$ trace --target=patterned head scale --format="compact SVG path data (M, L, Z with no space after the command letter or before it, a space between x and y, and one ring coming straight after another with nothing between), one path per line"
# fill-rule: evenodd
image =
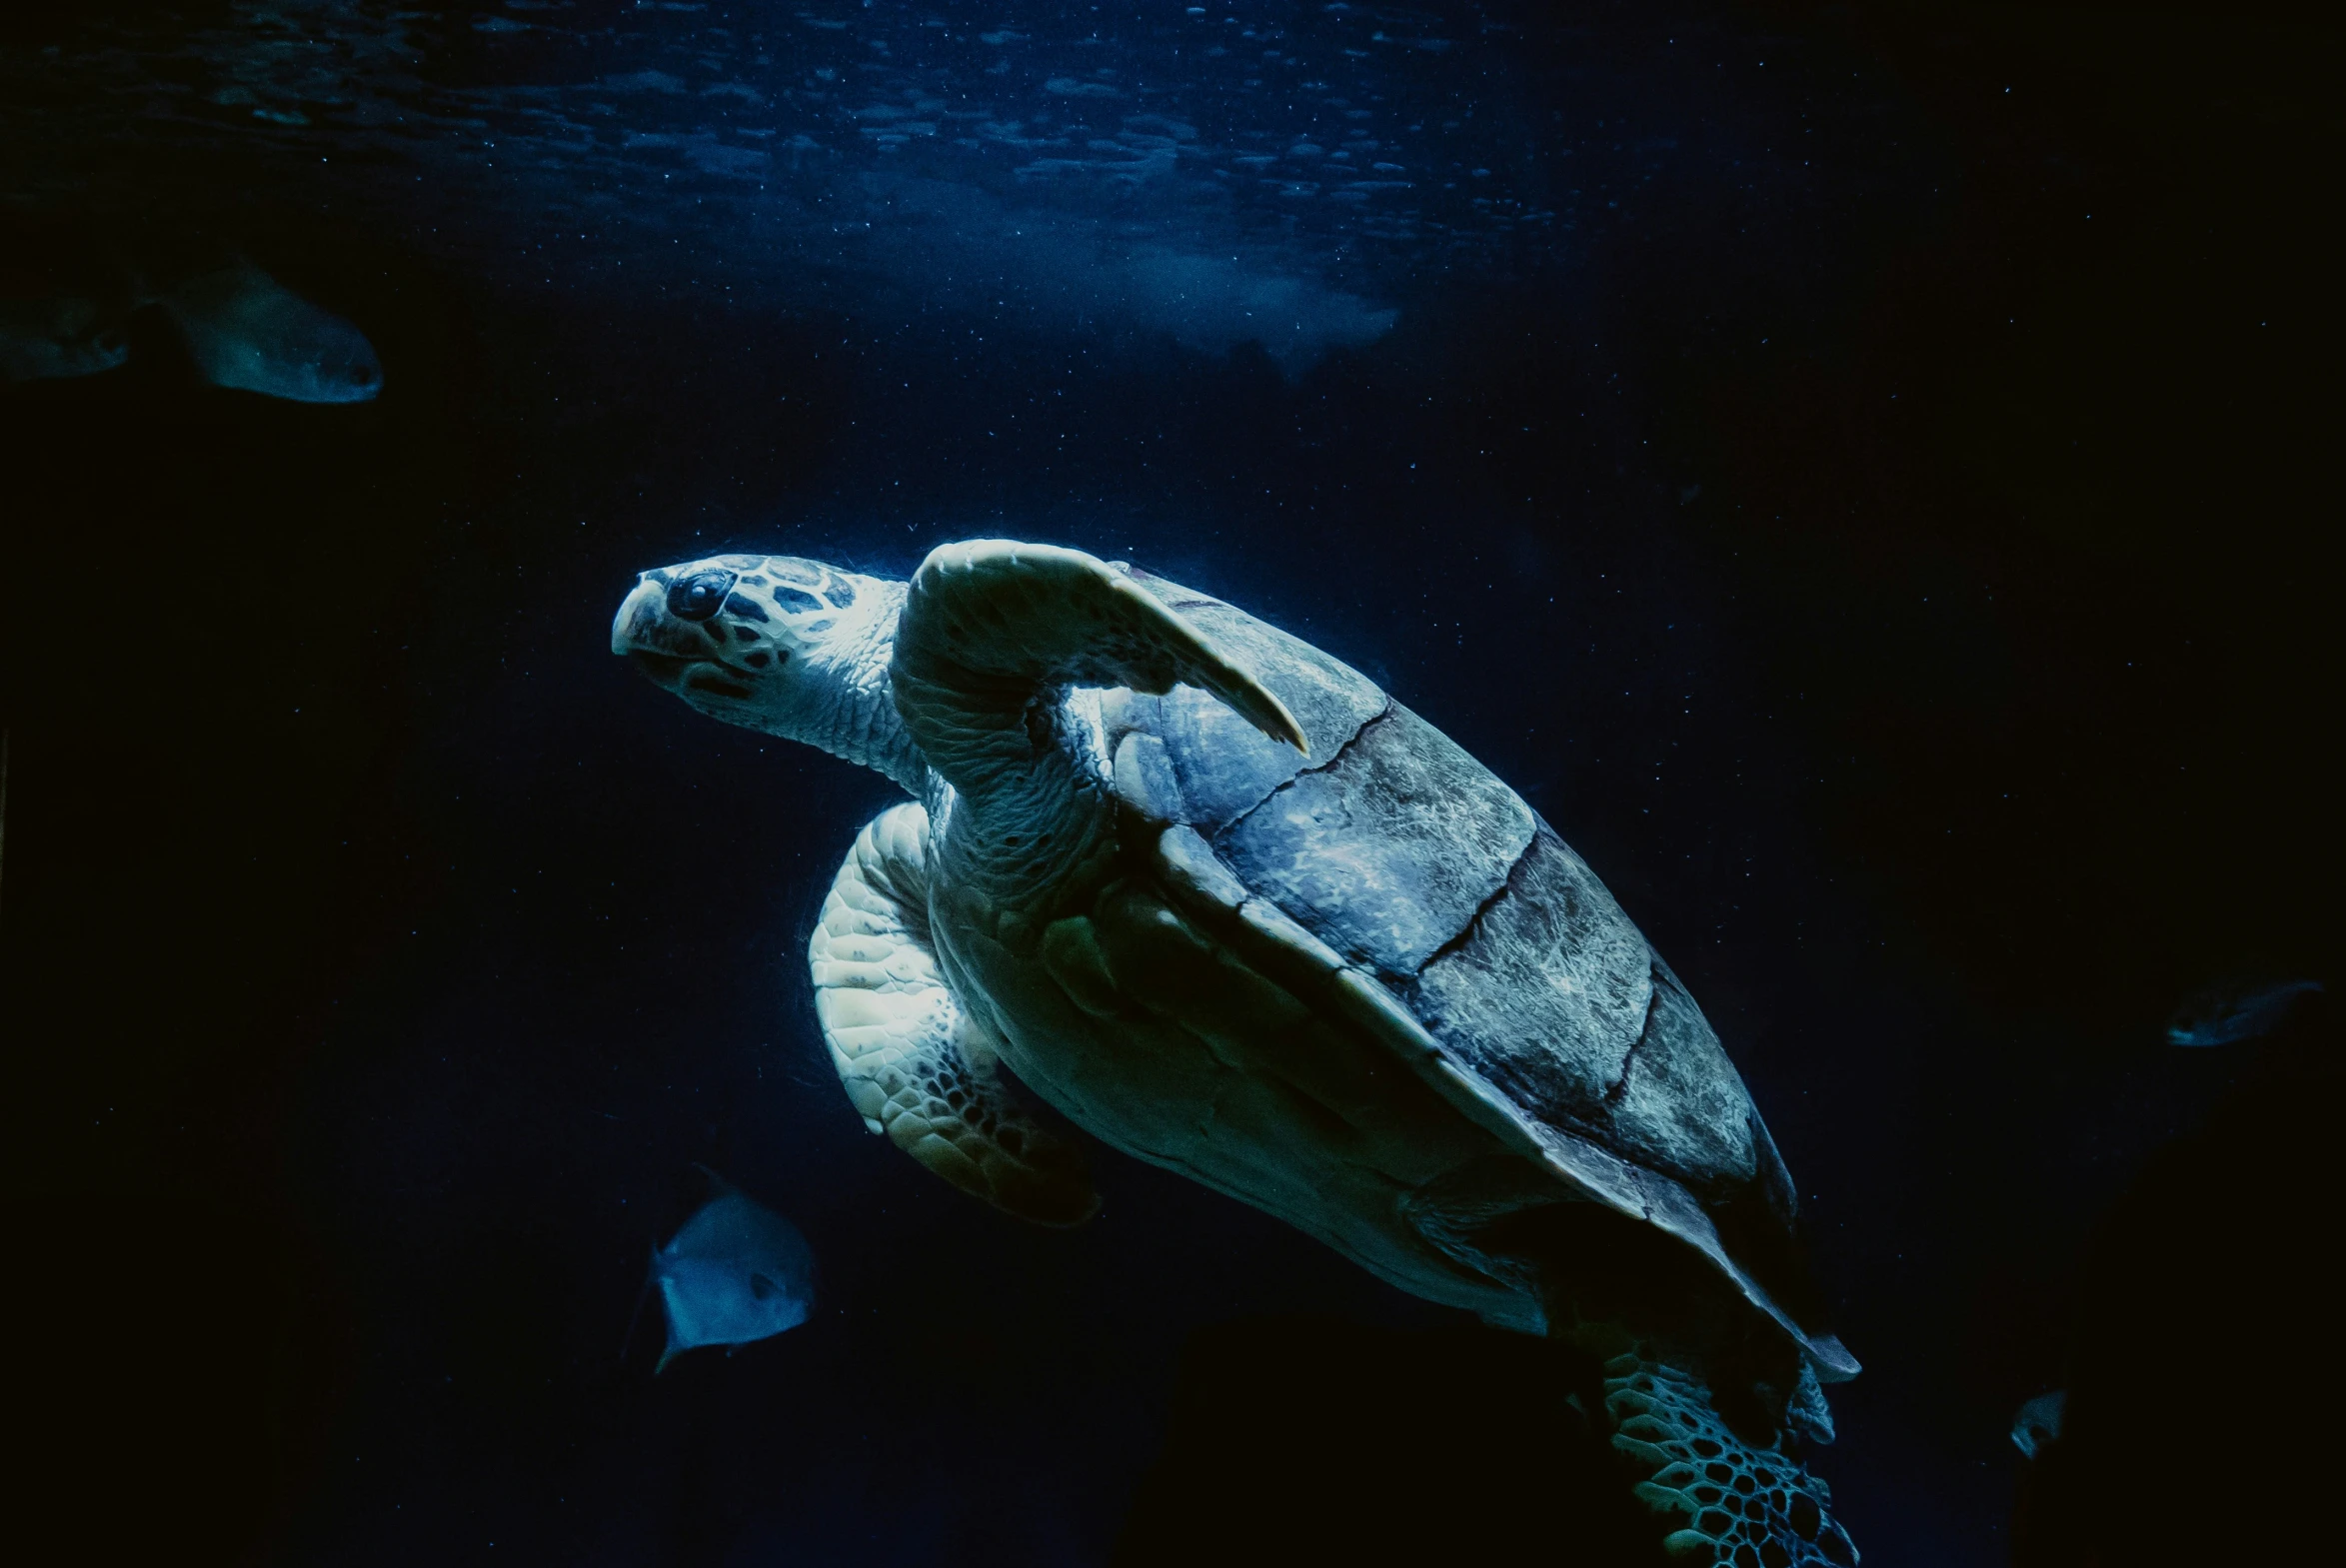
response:
M631 657L655 683L720 719L765 729L759 715L786 698L794 665L821 651L845 623L853 619L866 594L850 576L826 564L798 557L727 555L646 572L624 602L613 627L613 652Z

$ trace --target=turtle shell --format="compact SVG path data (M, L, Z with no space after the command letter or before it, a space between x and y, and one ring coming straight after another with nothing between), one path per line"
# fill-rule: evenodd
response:
M1286 704L1311 742L1308 758L1274 743L1209 694L1183 685L1163 696L1106 693L1101 718L1119 795L1144 818L1167 824L1160 854L1168 882L1200 912L1223 911L1225 930L1321 956L1353 1008L1455 1102L1577 1197L1643 1222L1692 1249L1713 1276L1794 1341L1826 1382L1855 1375L1856 1362L1816 1321L1794 1247L1795 1190L1748 1091L1699 1007L1582 859L1514 791L1450 740L1344 664L1220 601L1119 564L1117 569L1196 627Z

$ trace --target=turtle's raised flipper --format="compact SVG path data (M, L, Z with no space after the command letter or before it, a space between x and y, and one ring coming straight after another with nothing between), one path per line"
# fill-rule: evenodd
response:
M926 811L908 802L885 812L861 830L824 903L809 949L818 1017L836 1068L865 1123L952 1183L1018 1217L1058 1227L1082 1223L1100 1208L1081 1150L1037 1123L1011 1097L997 1074L995 1050L940 974L927 930Z
M1604 1365L1605 1410L1615 1424L1613 1448L1647 1475L1633 1490L1671 1527L1663 1545L1673 1561L1725 1567L1746 1562L1781 1564L1788 1568L1841 1568L1859 1562L1857 1550L1829 1513L1830 1490L1783 1450L1783 1440L1758 1448L1745 1441L1720 1417L1701 1379L1638 1348L1616 1355Z
M915 576L897 633L891 675L898 710L930 764L965 793L985 794L992 775L1005 769L1024 774L1039 751L1030 713L1038 693L1069 686L1123 687L1160 695L1182 683L1210 691L1271 739L1307 751L1307 740L1284 704L1181 617L1107 564L1078 550L986 539L933 550Z

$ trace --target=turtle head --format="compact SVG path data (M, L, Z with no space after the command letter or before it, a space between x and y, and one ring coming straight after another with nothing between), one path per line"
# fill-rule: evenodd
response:
M624 599L613 625L612 646L658 685L714 719L814 745L891 773L899 726L888 695L887 668L906 586L797 557L728 555L647 571Z

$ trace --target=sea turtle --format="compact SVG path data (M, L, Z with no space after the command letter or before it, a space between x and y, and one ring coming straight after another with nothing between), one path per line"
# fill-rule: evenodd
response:
M1074 1225L1098 1208L1081 1151L1020 1107L997 1064L1096 1138L1279 1216L1403 1289L1516 1330L1568 1337L1603 1360L1602 1420L1679 1558L1726 1565L1852 1563L1856 1555L1794 1451L1831 1433L1820 1386L1858 1370L1819 1320L1792 1245L1794 1187L1748 1092L1695 1003L1586 865L1519 796L1438 731L1344 664L1224 603L1120 563L1053 546L984 539L939 547L906 584L793 557L730 555L644 573L617 613L612 647L699 711L877 768L913 795L864 827L838 873L810 943L818 1017L837 1069L865 1122L960 1187L1031 1221Z

